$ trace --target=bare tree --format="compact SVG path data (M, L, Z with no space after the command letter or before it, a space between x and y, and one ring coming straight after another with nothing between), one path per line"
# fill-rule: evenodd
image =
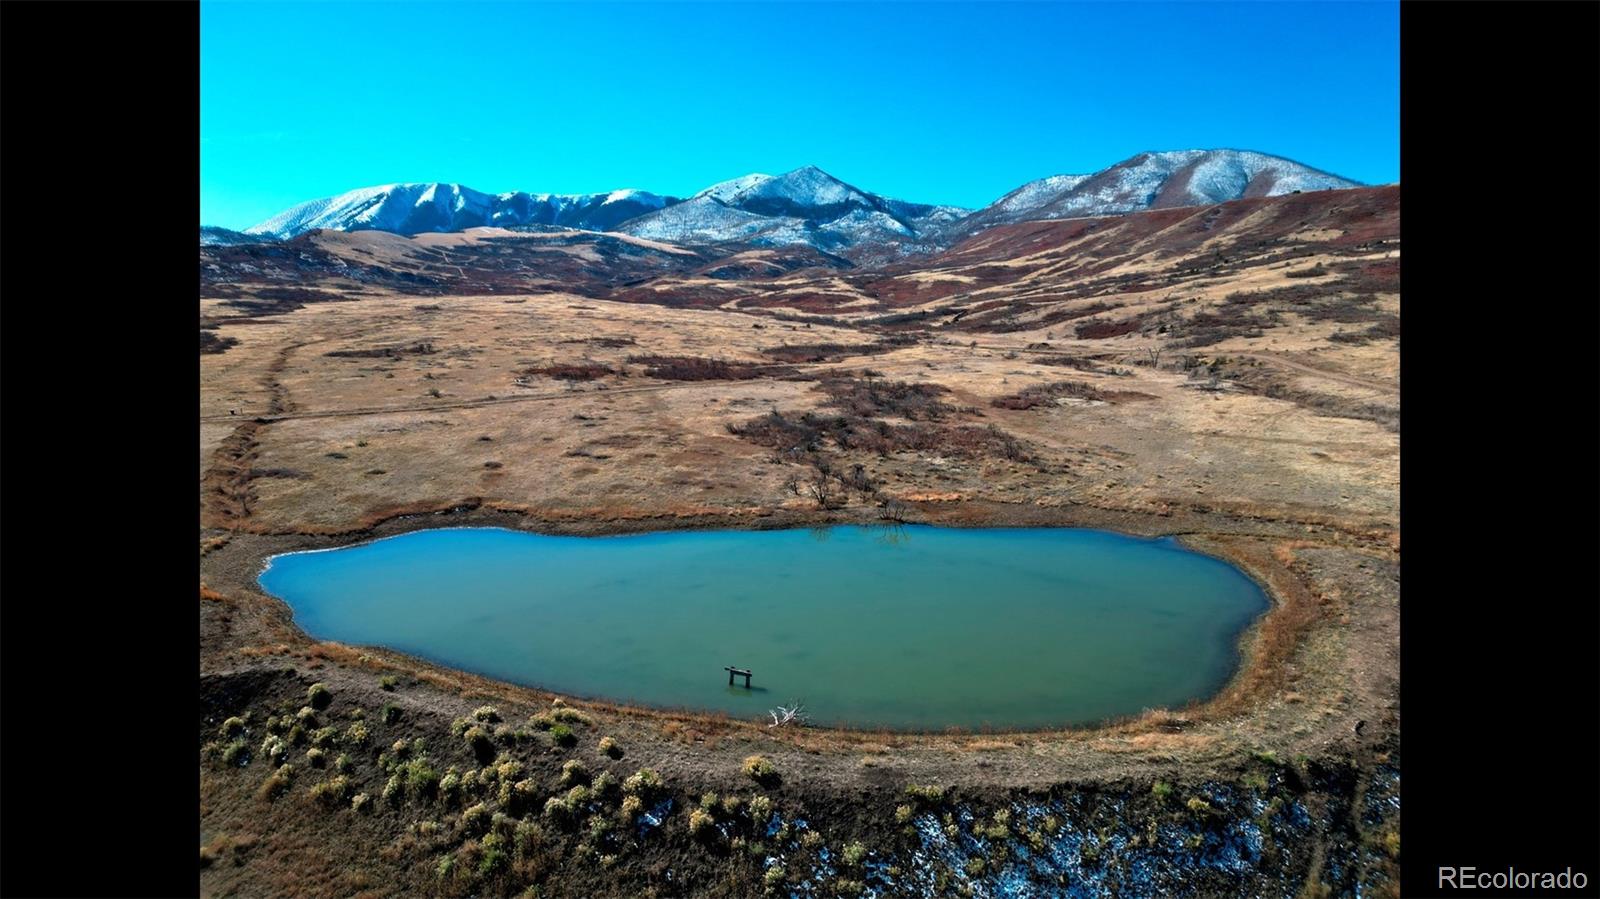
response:
M886 521L901 523L905 522L908 509L907 505L899 499L890 497L883 500L879 507L879 518Z
M877 486L868 474L862 464L858 463L853 465L848 476L841 476L841 480L848 488L856 490L861 496L863 502L869 501L876 492Z
M817 503L819 508L824 509L833 508L838 504L833 485L836 478L831 466L825 459L812 459L813 473L807 484L807 491Z

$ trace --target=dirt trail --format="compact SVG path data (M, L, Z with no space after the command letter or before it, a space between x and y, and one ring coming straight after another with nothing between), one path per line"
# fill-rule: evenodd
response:
M1397 395L1400 387L1394 383L1375 380L1319 368L1289 359L1278 355L1258 353L1231 353L1227 355L1251 359L1268 364L1290 369L1303 374L1343 383L1348 385Z
M286 368L291 355L303 347L349 336L343 334L288 344L280 348L258 380L269 396L268 415L252 417L241 422L213 453L211 464L202 475L201 485L203 525L226 527L251 515L250 505L256 497L251 485L254 464L259 454L261 432L273 421L292 416L295 405L278 377ZM201 422L240 421L240 416L201 416Z

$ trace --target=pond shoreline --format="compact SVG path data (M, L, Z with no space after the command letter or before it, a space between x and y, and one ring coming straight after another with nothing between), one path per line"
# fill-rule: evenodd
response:
M1132 536L1099 529L1025 527L963 528L924 524L858 523L757 531L734 528L595 536L550 535L495 526L429 528L330 549L301 550L269 556L258 580L262 589L294 606L300 627L317 638L402 651L491 678L589 700L762 718L767 707L746 692L715 689L702 667L755 659L759 690L806 702L813 726L863 731L936 732L951 728L1023 730L1090 728L1156 707L1176 708L1205 701L1226 686L1241 663L1238 640L1272 604L1259 583L1228 562L1190 549L1171 538Z
M1143 729L1175 714L1192 723L1241 713L1278 681L1283 658L1292 642L1275 653L1262 651L1262 632L1288 616L1285 611L1308 601L1306 586L1266 550L1269 543L1291 537L1298 542L1346 544L1368 551L1385 551L1381 541L1331 527L1212 513L1155 514L1101 509L1085 505L1042 506L965 501L917 503L907 522L958 528L1048 527L1089 528L1140 538L1174 537L1184 548L1226 562L1254 581L1272 604L1241 633L1235 647L1238 661L1230 678L1209 698L1183 707L1076 727L1019 729L990 728L985 733L1088 736ZM870 510L828 510L769 509L685 515L579 515L488 507L472 499L376 517L369 526L333 533L232 534L221 547L202 553L201 580L213 590L247 595L272 607L274 615L303 644L319 643L295 626L288 605L261 590L255 579L271 556L292 552L343 548L424 529L489 527L556 536L601 536L699 530L771 530L832 525L872 525L886 523ZM595 700L596 705L623 711L691 718L708 714ZM390 650L366 647L367 652L453 673L453 668ZM484 680L537 695L556 695L547 691L490 678ZM844 735L870 732L840 727L814 727L807 730ZM1289 622L1288 630L1303 631L1303 622ZM947 735L906 731L909 737ZM761 722L729 721L761 729Z

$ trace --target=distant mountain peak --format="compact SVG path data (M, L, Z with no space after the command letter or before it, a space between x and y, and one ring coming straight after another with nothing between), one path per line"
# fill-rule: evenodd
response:
M609 230L626 220L673 203L677 199L632 189L593 194L532 194L524 192L489 194L451 182L402 182L355 189L340 195L301 203L249 229L244 233L287 239L315 229L350 231L380 230L403 234L460 230L485 225L509 227L532 225L553 225L590 230Z
M1193 149L1141 152L1096 173L1085 175L1056 175L1025 184L985 208L952 225L945 236L951 241L993 225L1035 219L1081 218L1123 214L1149 209L1215 204L1237 199L1280 195L1300 191L1354 188L1361 184L1281 157L1256 151L1229 149Z

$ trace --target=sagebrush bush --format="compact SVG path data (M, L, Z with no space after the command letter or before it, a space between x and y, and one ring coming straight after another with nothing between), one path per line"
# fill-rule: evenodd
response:
M359 814L370 812L372 809L372 797L367 793L363 792L355 795L351 801L351 807L353 811Z
M577 738L574 732L570 728L563 724L555 724L550 728L549 732L554 743L558 746L565 748L569 748L577 744Z
M572 807L563 799L558 797L551 797L546 802L543 809L543 816L564 827L571 822L574 816Z
M316 747L307 750L306 755L306 760L311 767L318 768L324 767L325 763L325 752L321 749Z
M436 794L441 777L425 757L417 756L398 768L396 775L401 777L406 791L415 797L430 797Z
M438 786L439 798L451 804L459 798L462 787L461 777L453 767L441 778Z
M479 722L492 723L496 723L502 720L498 711L494 706L488 705L483 705L473 711L472 717Z
M481 853L476 869L477 875L481 878L491 878L503 872L510 865L510 856L506 850L506 840L498 834L489 834L480 845Z
M263 741L260 747L260 754L267 758L274 766L282 765L287 757L288 745L284 738L269 734Z
M519 821L515 827L513 841L513 845L517 852L524 857L530 857L535 850L544 845L546 838L544 827L533 821Z
M620 807L620 815L623 820L630 823L638 818L643 811L644 802L636 795L626 795L623 800Z
M783 886L787 878L787 871L781 863L767 868L763 876L763 883L767 890L776 891Z
M721 834L716 829L714 817L702 808L696 808L691 811L688 823L691 836L701 840L707 840Z
M348 776L338 775L313 786L310 792L311 798L330 808L344 804L348 800L351 789L351 784Z
M1152 784L1151 792L1154 797L1159 800L1164 800L1171 796L1173 792L1173 788L1171 784L1163 781L1157 781Z
M401 715L399 707L391 703L386 703L381 707L380 714L381 722L387 725L392 724L398 721Z
M351 773L354 768L354 761L350 755L346 753L341 753L336 759L334 765L337 772L345 774Z
M390 777L381 793L382 802L391 806L398 806L403 799L403 790L401 777L397 774Z
M248 746L243 739L235 739L222 749L221 758L225 764L231 766L247 766L250 760Z
M914 809L910 804L897 806L894 816L896 823L904 825L910 823L914 815Z
M368 744L370 737L369 731L364 723L360 721L356 721L347 728L345 735L345 740L350 746L363 747Z
M770 821L772 810L772 801L768 796L758 795L751 799L748 806L749 817L753 825L764 826Z
M592 779L588 768L580 759L570 759L562 765L560 780L561 786L567 786L573 784L588 784Z
M760 785L769 787L777 785L781 779L776 767L765 757L758 755L752 755L745 759L743 765L743 771L745 775Z
M593 793L603 801L613 800L621 794L621 784L614 774L608 771L604 771L590 781Z
M586 725L591 723L589 718L576 710L559 706L550 713L550 718L557 722L573 724Z
M487 806L482 803L477 803L463 811L460 823L461 828L464 833L474 836L481 835L487 831L491 822L491 814Z
M383 690L392 692L397 688L398 682L398 678L393 675L385 675L380 680L380 685Z
M624 780L623 787L624 794L639 796L643 800L648 801L658 795L663 787L663 783L659 775L653 768L642 768Z
M319 682L311 685L307 692L307 702L314 709L326 709L331 702L332 694L324 684Z
M324 749L331 747L337 743L337 730L333 727L329 726L318 729L310 733L309 740L313 746Z
M270 801L277 798L287 791L292 781L294 774L293 765L285 764L273 771L266 779L258 790L257 798Z
M868 852L864 844L857 840L846 845L842 852L843 862L852 867L857 867L866 859Z
M609 736L601 738L598 745L598 749L601 754L612 759L619 759L623 757L623 751L614 739Z
M480 762L486 762L493 759L496 753L494 742L490 734L481 727L472 726L462 735Z
M219 735L224 739L231 739L240 736L244 731L246 722L244 718L235 716L226 719L219 729Z
M929 785L913 785L906 786L905 794L920 806L929 807L936 807L942 804L944 799L944 791L941 787Z
M504 804L508 811L519 816L532 809L540 792L536 784L530 779L522 779L513 784Z

